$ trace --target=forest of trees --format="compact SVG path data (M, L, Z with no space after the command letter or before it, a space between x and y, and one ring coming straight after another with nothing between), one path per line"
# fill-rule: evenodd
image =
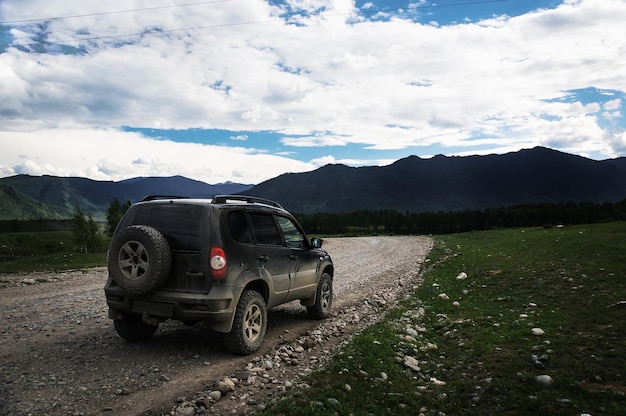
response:
M445 234L501 228L586 224L626 220L626 199L618 203L605 203L601 204L583 203L524 205L483 210L450 212L404 213L393 210L365 211L356 211L348 213L335 213L297 214L296 216L308 234L331 234L354 235L377 233L384 234Z

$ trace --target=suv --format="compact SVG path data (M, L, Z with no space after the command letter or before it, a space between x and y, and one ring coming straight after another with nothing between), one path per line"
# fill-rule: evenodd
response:
M332 300L332 283L334 268L331 258L322 248L322 239L316 238L308 239L296 219L276 202L251 196L223 195L205 199L152 195L133 205L122 218L113 235L107 257L109 275L104 289L111 319L119 336L129 341L140 341L151 337L160 323L168 319L180 320L186 324L207 321L213 330L223 333L226 347L234 353L249 354L257 350L264 338L267 324L267 308L298 299L313 319L323 319L329 316Z

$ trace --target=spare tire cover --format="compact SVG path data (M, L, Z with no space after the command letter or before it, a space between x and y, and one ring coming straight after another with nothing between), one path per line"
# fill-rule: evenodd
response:
M133 225L124 229L113 237L108 255L108 270L110 275L117 284L130 294L141 294L148 293L163 285L169 276L171 265L171 254L169 245L162 233L151 227L143 225Z

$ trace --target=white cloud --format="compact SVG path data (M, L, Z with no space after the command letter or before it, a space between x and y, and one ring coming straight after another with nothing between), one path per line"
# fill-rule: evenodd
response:
M179 143L167 140L157 140L144 137L138 134L107 129L99 130L62 130L42 130L36 134L28 133L0 133L0 147L6 152L0 165L0 171L6 176L23 173L34 175L49 174L59 176L77 176L88 177L98 180L119 180L139 176L168 176L181 175L211 183L219 183L234 180L243 183L257 183L279 175L286 171L299 172L315 169L315 165L239 147L214 146L191 143Z
M248 136L246 135L239 135L235 136L231 136L230 139L236 141L246 141L248 140Z
M331 155L328 155L323 157L314 159L309 162L311 163L317 167L320 167L329 164L333 164L337 163L335 157Z
M384 166L389 165L395 162L395 159L379 159L373 160L353 159L347 158L341 159L337 159L331 155L326 156L322 157L311 160L310 163L316 166L316 167L320 167L329 164L342 164L355 167L364 166Z
M610 140L612 140L610 144L612 149L613 149L620 154L622 154L626 153L626 131L622 131L618 133L613 135Z
M613 100L610 100L603 104L603 109L609 111L614 110L619 110L617 109L621 108L621 100L617 99Z
M314 147L337 146L345 146L348 142L345 138L327 135L325 134L318 134L313 136L297 137L287 137L280 140L283 144L290 146L297 147Z

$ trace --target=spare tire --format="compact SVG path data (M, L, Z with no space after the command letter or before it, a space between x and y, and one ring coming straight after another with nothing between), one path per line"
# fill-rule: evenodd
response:
M143 225L134 225L124 229L113 237L108 255L108 272L115 282L129 294L143 294L151 292L164 284L170 274L171 262L171 254L169 245L162 233L151 227Z

